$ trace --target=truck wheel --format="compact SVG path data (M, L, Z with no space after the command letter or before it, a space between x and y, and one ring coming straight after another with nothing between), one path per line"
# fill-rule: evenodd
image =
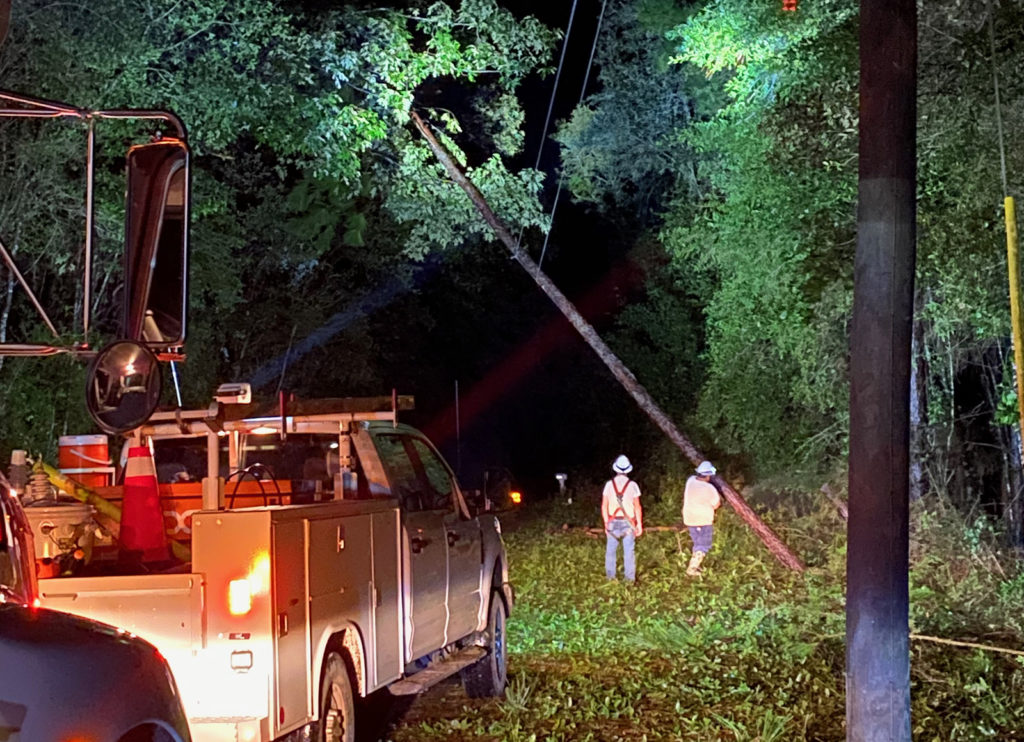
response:
M316 738L318 742L355 742L355 719L354 700L351 681L345 660L337 653L333 652L328 654L324 664L321 684L319 733Z
M507 680L506 615L504 603L497 592L491 594L486 637L488 654L472 666L462 671L463 684L467 695L473 698L503 696Z

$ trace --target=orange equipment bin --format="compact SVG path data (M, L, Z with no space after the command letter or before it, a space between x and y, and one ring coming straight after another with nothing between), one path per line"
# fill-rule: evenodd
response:
M202 509L202 482L185 482L158 485L167 536L175 540L186 542L191 540L191 520L192 514ZM227 509L233 509L271 505L291 504L291 484L290 480L266 481L255 481L248 480L240 482L230 481L224 484L224 504Z
M162 483L158 486L166 533L168 538L185 543L191 542L191 516L202 509L202 482L185 482L169 484ZM232 509L270 505L285 505L292 504L290 480L272 481L239 481L236 492L234 480L225 484L225 508ZM123 507L123 486L98 488L96 493L119 508ZM97 514L97 519L116 535L119 531L119 524Z
M64 436L59 438L59 468L61 472L84 487L90 488L110 486L113 482L114 468L111 463L109 456L107 435L90 435Z

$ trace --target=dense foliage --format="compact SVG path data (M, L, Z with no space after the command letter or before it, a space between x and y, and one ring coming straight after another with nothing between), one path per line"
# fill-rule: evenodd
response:
M511 627L513 676L508 698L410 715L395 739L842 739L842 525L831 512L794 516L800 491L843 478L847 442L848 350L857 181L857 3L852 0L801 0L798 13L782 13L778 0L616 0L603 16L589 95L558 125L559 178L573 201L550 226L552 179L522 164L543 99L519 94L549 78L559 35L535 18L484 0L395 5L208 0L178 2L17 0L0 61L3 88L87 107L170 108L186 120L194 152L191 321L182 392L186 407L205 407L216 383L249 379L264 398L282 388L307 396L414 393L426 416L418 422L449 451L458 428L451 383L461 381L463 423L489 421L488 462L506 464L512 448L552 486L551 467L568 470L579 508L521 521L508 536L520 602ZM920 6L918 256L913 389L916 505L912 622L920 634L1019 645L1022 575L997 549L990 514L1001 537L1024 538L1016 395L1010 380L1009 323L993 71L998 75L1007 141L1024 123L1022 0L992 2L992 46L985 13L959 0L940 0ZM651 522L674 522L680 460L501 252L462 192L449 182L407 122L411 109L423 114L503 219L530 244L551 227L552 255L544 267L599 327L644 385L733 478L790 484L768 520L813 568L803 578L781 572L740 524L725 514L707 580L682 578L684 543L673 532L652 532L640 542L642 583L635 591L602 582L599 543L559 524L594 522L588 477L625 449L652 499ZM84 125L81 121L1 120L0 237L70 343L83 310ZM914 642L914 737L926 740L1007 739L1024 725L1018 657ZM0 359L0 456L17 446L52 454L58 435L89 430L81 405L82 366L69 359ZM100 121L98 135L94 346L116 333L125 147L154 133L150 127ZM12 273L0 267L0 343L49 340ZM1007 190L1020 188L1024 148L1006 148Z
M516 228L543 227L536 172L507 169L501 157L515 154L522 145L522 110L513 93L526 74L543 74L556 35L531 18L518 18L488 0L432 4L424 11L349 6L334 12L307 13L264 0L187 2L172 7L110 0L80 5L25 1L15 6L10 35L0 54L5 88L90 108L167 108L186 120L194 155L190 358L183 374L186 405L204 406L217 382L259 376L263 393L272 393L289 370L289 388L303 395L379 393L387 388L392 318L368 317L368 310L399 303L414 320L404 337L420 337L432 325L431 310L414 296L431 270L425 263L427 252L471 250L491 236L457 187L449 183L407 123L414 105L427 116L456 152L460 141L485 154L463 164L503 218ZM0 224L4 239L63 333L71 337L82 310L80 237L83 224L84 125L35 121L4 121ZM148 129L100 121L98 135L96 307L108 337L117 329L123 147ZM9 445L53 451L57 435L85 428L80 403L41 410L16 382L24 372L8 361L0 371L0 408L20 410L18 417L4 415L0 435ZM6 270L0 341L41 340L38 320ZM358 363L332 364L325 378L325 359L359 356ZM464 93L453 103L436 91L461 87ZM459 127L463 118L479 125L467 135Z
M655 237L675 279L663 284L677 297L697 296L703 317L699 405L689 424L762 476L801 473L808 484L845 465L848 391L847 346L856 237L858 28L857 3L843 0L801 3L797 13L782 12L780 4L758 0L710 0L683 11L661 0L638 0L616 5L599 58L601 86L561 129L564 168L575 197L618 219L631 212L642 229L637 245ZM1020 60L1020 2L992 4L993 54L985 14L951 1L920 8L918 262L914 360L915 494L938 489L963 506L1001 515L1012 538L1020 539L1018 444L1009 350L1009 306L993 73L998 74L1007 142L1024 122L1024 90L1013 70ZM694 338L691 318L682 311L673 318L635 311L622 317L623 334ZM1020 188L1021 151L1009 145L1005 151L1009 194ZM652 309L664 300L661 288L650 297ZM621 344L631 361L639 357Z
M418 395L446 437L455 433L447 397L458 378L477 390L481 418L516 361L515 385L536 374L530 404L571 410L549 446L575 467L586 449L606 459L625 446L654 473L669 471L677 459L599 367L578 359L585 349L536 330L552 321L540 298L514 276L464 194L446 179L407 121L410 109L423 113L499 213L529 244L547 230L551 180L521 164L541 98L522 99L523 84L549 78L559 35L536 19L483 0L382 8L368 2L323 9L316 4L190 0L167 9L151 3L98 0L85 5L26 0L15 5L10 36L0 51L3 87L89 107L170 107L187 122L195 155L190 357L182 372L184 405L204 406L217 382L252 378L263 396L283 387L302 395L379 393L397 385ZM845 466L848 336L855 234L857 118L857 4L849 0L820 0L787 14L769 0L623 0L606 5L588 97L559 125L560 175L574 208L555 225L549 272L582 305L595 292L603 304L589 314L641 381L698 442L748 477L795 477L814 486ZM1009 140L1024 118L1019 0L993 3L991 46L986 15L945 0L921 8L919 86L919 250L914 357L915 493L944 492L959 506L1001 516L1011 539L1024 538L1016 396L1012 385L993 72L1001 82L1003 128ZM0 234L69 343L82 310L83 123L3 120L0 144ZM0 446L53 451L56 436L88 428L77 397L83 369L73 362L0 361L0 409L19 411L0 420ZM99 122L93 346L115 333L120 279L122 160L125 145L153 132L149 127ZM10 271L2 270L0 341L39 341L48 338ZM505 430L538 442L522 405L505 403L519 416ZM1024 151L1006 148L1009 193L1018 187ZM524 460L555 464L534 446Z

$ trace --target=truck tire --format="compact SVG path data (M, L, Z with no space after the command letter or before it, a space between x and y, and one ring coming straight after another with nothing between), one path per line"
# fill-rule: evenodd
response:
M471 698L499 697L504 695L507 679L506 612L503 600L497 592L493 592L490 600L485 647L488 651L487 655L461 673L465 692Z
M317 742L355 742L355 716L354 699L348 666L342 656L334 651L327 655L322 674L320 698L320 718L318 726Z

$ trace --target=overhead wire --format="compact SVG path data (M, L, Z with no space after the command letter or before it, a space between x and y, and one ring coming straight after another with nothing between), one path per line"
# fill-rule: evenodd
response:
M556 95L565 60L575 16L578 4L578 0L574 0L571 10L568 22L553 86L538 148L535 169L539 170L542 157L544 144L552 115Z
M560 55L559 61L550 97L546 115L539 142L534 169L539 171L545 142L553 111L554 104L564 64L578 4L578 0L573 0ZM525 227L521 227L516 242L517 247L520 247Z
M589 58L577 105L582 105L585 98L590 76L592 70L598 42L607 5L607 0L602 0L602 6L595 31ZM541 253L538 263L538 267L542 266L553 227L556 210L564 179L564 167L559 172L558 182L549 220L549 228L545 235Z
M997 66L996 61L997 57L995 43L993 14L991 0L987 1L988 20L988 33L990 45L993 81L996 123L998 144L1000 156L1001 178L1004 196L1008 195L1008 185L1004 137L1002 124L1000 92Z

